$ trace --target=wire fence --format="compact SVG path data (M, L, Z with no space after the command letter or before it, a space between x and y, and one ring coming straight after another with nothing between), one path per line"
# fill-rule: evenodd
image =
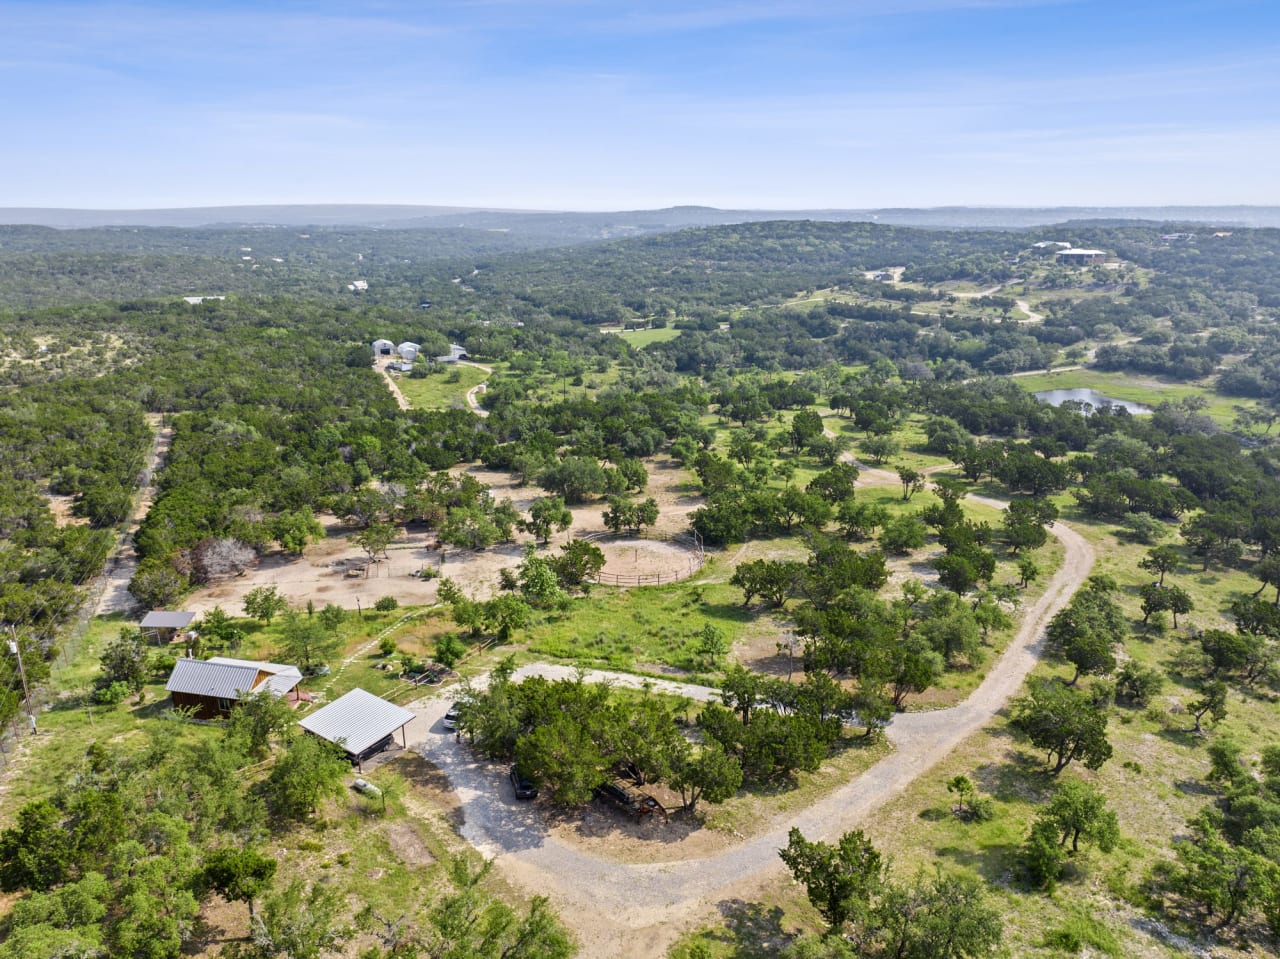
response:
M587 534L579 538L598 543L607 543L639 539L670 543L680 547L686 555L686 562L674 564L671 568L645 573L620 573L601 571L594 577L594 581L602 585L629 587L670 584L690 578L701 570L706 561L705 549L701 538L696 532L689 534L671 534L649 530L636 533L617 533L606 531Z
M71 624L62 628L56 661L51 663L53 676L47 682L28 684L30 713L25 695L21 711L0 728L0 769L7 769L16 757L21 737L32 735L32 721L39 730L39 715L58 698L56 679L60 669L69 666L78 654L90 625L97 614L106 592L114 586L113 577L139 515L144 496L152 484L161 449L163 421L154 425L152 445L148 450L128 514L116 528L116 540L101 569L84 580L73 584L80 590L78 610Z

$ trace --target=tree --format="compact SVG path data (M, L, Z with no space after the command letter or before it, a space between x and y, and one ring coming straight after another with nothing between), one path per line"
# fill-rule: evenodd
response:
M1188 704L1188 710L1195 718L1194 733L1203 734L1202 724L1206 716L1211 723L1216 725L1225 718L1227 709L1227 695L1228 689L1224 681L1215 680L1205 684L1202 688L1200 697Z
M282 657L287 661L298 663L305 669L334 655L342 644L341 638L335 633L328 631L321 622L290 611L285 614L280 636L280 646Z
M585 502L588 497L602 491L605 487L606 476L603 469L595 459L579 456L569 456L545 469L537 478L538 484L551 493L561 496L567 504L579 504Z
M1101 633L1093 632L1071 634L1062 650L1063 656L1076 670L1068 685L1075 686L1083 675L1107 675L1116 668L1116 658L1109 638Z
M1041 568L1037 562L1030 556L1023 556L1018 559L1017 567L1019 576L1019 586L1025 589L1032 583L1039 579L1042 572Z
M10 893L21 889L47 890L68 880L73 869L73 853L70 836L63 824L63 813L48 799L26 803L18 812L16 824L0 833L0 889Z
M256 954L263 958L281 956L291 959L318 959L323 954L336 950L353 935L353 930L338 921L345 905L337 890L318 882L312 884L308 891L303 880L293 880L285 889L266 897L261 914L255 917L251 930Z
M926 475L912 468L903 466L898 468L897 472L903 489L902 501L909 501L914 494L924 489L926 482Z
M333 603L327 603L320 611L318 618L323 628L332 633L336 633L341 624L346 620L347 612L344 608Z
M698 634L698 640L697 653L713 665L728 651L728 643L722 630L710 623L705 623Z
M429 910L430 931L426 945L426 954L444 959L569 959L575 951L563 929L559 926L544 897L535 897L525 918L519 920L511 908L484 895L483 884L493 864L487 859L479 869L473 869L464 857L457 857L450 866L449 872L455 891L440 898Z
M1066 858L1066 853L1059 841L1058 828L1055 823L1039 817L1033 824L1021 851L1022 864L1032 887L1046 891L1052 891L1062 874Z
M128 590L145 608L160 609L168 606L186 591L188 584L186 578L176 571L168 561L158 558L146 558L140 562L136 571L130 580Z
M202 876L202 884L207 888L217 892L229 901L242 901L247 903L251 925L256 918L255 901L272 887L278 863L251 848L225 848L213 849L206 856Z
M798 452L812 440L823 435L824 428L821 417L815 410L801 410L796 413L792 420L789 433L794 451Z
M502 538L501 531L488 513L478 506L457 506L449 509L446 518L439 531L440 540L447 544L467 549L482 549L497 543Z
M919 874L909 887L888 886L875 912L885 941L885 954L900 959L965 959L992 954L1002 941L1002 928L998 913L987 905L981 881L970 875L946 875L939 869L931 880Z
M125 683L135 693L141 690L145 682L149 671L147 666L148 652L140 631L132 627L122 627L117 638L106 646L100 658L103 674L101 682L105 687L117 682Z
M310 542L323 539L325 535L325 528L315 517L310 507L304 507L296 511L281 513L271 524L271 536L280 544L282 549L294 555L301 555Z
M1058 844L1063 845L1070 839L1072 854L1078 852L1081 838L1095 845L1103 852L1110 852L1118 841L1119 829L1115 812L1107 808L1105 795L1094 787L1080 780L1067 779L1060 782L1049 805L1041 814L1043 818L1053 823L1062 833Z
M924 546L927 534L927 527L916 515L903 514L884 524L878 542L880 547L885 553L902 555Z
M206 537L194 546L191 551L191 579L197 583L208 583L213 577L243 573L254 560L257 554L249 545L233 537Z
M1191 613L1194 609L1194 603L1189 593L1181 587L1175 586L1170 586L1165 588L1168 594L1168 601L1167 608L1173 613L1173 627L1177 628L1177 619L1179 615L1185 615Z
M885 867L879 853L861 831L844 833L835 847L822 841L808 842L798 828L789 831L788 845L778 853L796 881L805 886L809 900L826 922L829 934L839 932L848 922L862 928L871 917L871 900L880 892L885 880Z
M234 649L238 648L243 639L243 632L220 606L216 606L204 614L194 627L205 644L216 644Z
M597 545L585 540L573 539L561 546L561 555L550 561L561 587L567 590L580 589L585 592L591 583L599 574L605 563L603 551Z
M276 586L260 586L252 589L247 592L242 603L242 607L245 614L253 617L265 624L269 624L274 616L285 611L288 607L288 601L280 595Z
M881 436L872 436L861 441L859 447L873 462L879 465L900 453L901 448L900 444L890 436L883 435Z
M1178 550L1174 546L1165 545L1154 547L1148 550L1147 556L1138 563L1139 567L1143 569L1158 575L1157 585L1163 587L1166 573L1176 570L1181 560Z
M303 821L317 809L324 798L344 795L343 782L350 768L344 753L339 747L308 734L294 738L283 755L278 759L264 784L264 791L268 804L274 813L282 818Z
M1142 624L1147 625L1153 615L1157 615L1157 632L1163 625L1164 621L1163 617L1158 615L1169 608L1170 592L1156 583L1146 583L1139 588L1139 593L1142 598L1141 608L1143 613Z
M841 533L847 538L862 541L870 538L876 530L888 523L890 519L890 512L882 505L865 502L849 497L840 502L837 508L836 521L839 525Z
M544 544L548 542L553 528L564 531L572 525L573 515L566 507L563 499L559 497L544 497L536 500L530 506L528 518L520 522L521 529L533 535Z
M1011 725L1031 742L1033 746L1046 752L1047 761L1053 764L1053 773L1059 773L1073 761L1080 760L1088 769L1097 769L1112 755L1112 748L1106 737L1107 716L1085 694L1050 680L1033 683L1029 696L1013 701Z
M1277 590L1275 604L1280 606L1280 553L1274 552L1261 559L1250 571L1253 576L1259 580L1261 584L1258 589L1253 595L1258 597L1269 585Z
M1146 706L1160 691L1164 684L1164 675L1156 669L1141 666L1132 659L1124 663L1117 674L1115 690L1117 700L1130 703L1136 706Z
M616 534L620 534L625 530L637 536L644 526L653 526L658 520L658 507L655 499L650 498L638 503L622 496L611 496L608 500L608 506L603 515L604 526Z
M740 564L730 578L730 584L742 588L744 595L744 606L748 606L757 594L765 599L776 609L783 606L792 590L796 587L803 569L802 564L794 561L754 560Z
M385 558L389 545L399 536L399 530L395 525L384 521L374 521L354 535L352 540L366 555L370 562L375 561L380 555Z
M805 488L806 492L820 496L830 504L839 504L854 497L856 482L859 474L857 467L847 463L838 463L813 478Z
M244 754L258 760L265 759L269 753L272 740L280 738L292 727L295 721L292 707L283 697L277 696L267 689L238 699L227 721L226 738L243 750Z
M1202 816L1192 822L1193 837L1174 844L1175 862L1162 870L1163 885L1190 903L1202 908L1210 918L1221 916L1219 928L1227 928L1265 894L1273 891L1276 877L1274 865L1248 848L1229 843L1214 825Z
M684 808L691 815L696 813L698 802L703 799L711 803L721 803L735 795L742 784L743 771L738 759L730 754L715 739L709 739L701 748L684 750L679 758L674 762L670 783L671 787L679 791Z
M544 784L550 791L555 802L569 806L579 806L590 800L594 789L606 780L607 758L580 721L564 712L556 712L550 719L519 738L515 746L515 763L532 780Z

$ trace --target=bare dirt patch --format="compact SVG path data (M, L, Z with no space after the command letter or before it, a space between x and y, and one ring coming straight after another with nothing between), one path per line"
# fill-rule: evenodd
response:
M302 558L276 551L268 554L243 575L217 582L195 592L183 606L199 614L220 605L229 612L239 610L249 589L273 585L294 605L304 605L309 598L321 606L330 602L348 609L370 606L381 596L393 595L403 605L428 605L437 602L438 579L421 579L419 572L429 568L459 584L466 594L481 599L497 594L501 570L518 566L533 538L519 533L515 542L480 550L438 549L436 531L417 526L406 527L388 550L387 558L372 563L351 540L353 532L331 515L319 515L327 538L307 548ZM704 502L701 496L688 490L689 476L666 456L651 461L649 487L642 495L657 500L660 512L654 532L673 535L687 530L689 514ZM523 513L546 492L535 486L520 486L510 474L473 467L463 470L488 487L495 500L507 499ZM547 549L554 549L574 537L602 532L603 502L572 507L573 523L570 530L553 535ZM666 571L686 568L688 554L682 551L679 557L656 560L654 568ZM656 558L666 544L644 540Z
M72 510L74 502L74 496L69 495L55 494L46 491L44 494L47 499L49 508L54 517L57 526L62 527L73 525L87 525L89 521L86 517L74 517Z
M702 564L694 547L679 542L636 538L622 538L597 543L605 557L605 564L601 572L601 581L606 584L624 586L661 584L686 579L698 572Z
M737 838L726 833L706 828L694 818L676 812L666 822L658 815L636 820L602 804L597 800L570 814L551 816L551 833L559 840L598 858L619 863L644 863L698 859L721 852L737 842ZM639 787L652 794L670 810L680 809L679 796L657 786Z
M387 823L384 831L389 844L394 852L407 866L422 866L429 865L435 861L435 857L420 836L412 822L402 819Z

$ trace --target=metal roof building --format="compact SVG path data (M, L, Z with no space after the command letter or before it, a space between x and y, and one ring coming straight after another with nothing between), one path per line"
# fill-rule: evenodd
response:
M195 613L183 611L170 611L156 610L149 612L143 619L140 625L144 628L156 627L160 628L183 629L195 619Z
M175 707L191 710L198 719L215 719L229 714L236 702L245 696L267 691L278 697L286 695L301 681L301 673L295 666L217 657L209 660L186 658L178 659L166 684L166 690L171 694Z
M340 745L356 763L390 745L394 732L402 730L416 716L411 711L382 699L357 687L301 720L299 724L307 731L330 742Z
M285 695L296 687L302 680L302 673L296 666L259 661L250 661L226 657L214 656L205 661L214 664L253 668L268 675L253 687L254 693L266 689L279 696Z

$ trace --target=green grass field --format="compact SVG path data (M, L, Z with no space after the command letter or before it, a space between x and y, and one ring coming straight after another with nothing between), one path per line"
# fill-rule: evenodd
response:
M404 395L414 409L433 409L466 408L466 393L473 387L487 380L490 375L477 367L455 364L447 370L438 373L434 372L422 379L405 376L400 377L395 381Z
M637 330L625 331L618 334L630 345L636 349L641 349L646 346L656 343L667 342L681 336L682 330L670 327Z

